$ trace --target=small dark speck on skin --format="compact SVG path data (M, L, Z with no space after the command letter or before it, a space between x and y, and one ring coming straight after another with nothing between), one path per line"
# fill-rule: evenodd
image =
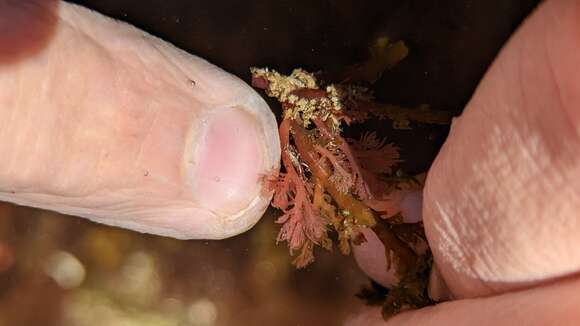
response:
M145 171L144 176L149 176L149 171Z
M196 84L195 80L191 79L188 80L188 81L191 86L196 86Z

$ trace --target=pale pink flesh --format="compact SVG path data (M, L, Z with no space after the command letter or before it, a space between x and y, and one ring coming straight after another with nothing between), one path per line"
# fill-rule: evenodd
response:
M454 122L450 135L428 176L424 197L423 216L429 241L439 268L451 295L459 300L399 315L386 322L382 320L379 308L368 309L345 325L575 325L580 323L580 282L578 275L580 268L580 181L580 73L580 3L574 1L554 0L544 3L524 24L506 46L483 80L461 118Z
M260 132L255 120L247 113L238 108L233 108L218 112L209 118L206 127L206 137L200 144L196 154L199 159L193 178L196 182L194 188L195 199L204 207L228 214L236 214L250 204L249 199L253 199L261 189L260 178L264 172L264 164L260 161L263 157L261 145L263 136Z
M373 230L366 228L361 228L360 231L364 236L366 240L358 245L353 244L353 254L359 267L372 279L376 282L386 287L390 287L398 282L399 280L395 273L396 264L388 265L384 245ZM406 191L401 193L401 198L398 204L404 222L409 223L415 223L421 220L421 216L422 196L420 191ZM417 253L423 253L426 249L425 243L419 243L415 248Z
M242 81L207 62L126 24L115 21L80 7L57 1L53 8L47 5L45 15L55 19L45 21L52 32L38 49L33 49L14 60L0 60L0 117L4 123L0 133L0 199L22 204L55 210L141 231L183 238L221 238L244 232L257 221L269 203L269 198L262 198L260 176L278 168L280 152L274 116L258 94ZM38 5L33 0L30 5L16 5L14 11L25 15Z
M508 43L488 72L461 117L453 123L449 137L429 173L425 189L424 221L428 238L438 266L454 297L465 298L494 294L539 284L580 272L580 139L580 3L573 1L548 1L529 18Z
M360 229L365 238L365 241L358 245L353 244L353 255L358 265L366 275L376 282L386 287L390 287L398 281L394 268L388 268L385 247L374 231L368 228Z
M402 313L385 322L380 314L380 307L365 308L363 312L345 322L343 326L462 326L466 325L491 326L510 326L514 325L537 326L560 325L578 325L580 320L580 295L580 280L569 280L553 285L518 292L508 293L488 298L466 299L448 302L414 311Z

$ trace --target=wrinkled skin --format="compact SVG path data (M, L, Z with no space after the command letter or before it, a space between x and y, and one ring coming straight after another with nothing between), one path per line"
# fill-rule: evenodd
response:
M577 276L580 269L580 178L580 18L580 2L564 0L552 0L544 3L533 13L508 42L483 79L461 117L454 121L449 137L429 172L424 192L423 215L427 236L440 272L440 280L434 284L436 296L456 299L446 303L397 316L386 323L381 319L378 309L370 309L350 321L348 325L574 325L580 323L580 280Z
M269 198L262 196L261 175L278 169L280 152L275 118L266 104L256 92L242 81L201 59L190 55L151 35L83 8L58 1L37 0L33 1L0 0L0 43L5 50L0 58L0 116L2 121L0 149L0 200L54 210L140 231L182 238L201 238L218 239L238 234L255 224L269 204Z

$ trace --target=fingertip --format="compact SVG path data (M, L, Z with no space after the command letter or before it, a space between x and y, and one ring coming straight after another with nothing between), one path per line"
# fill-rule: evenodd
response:
M454 295L459 298L484 296L541 284L578 271L580 267L579 251L570 249L578 246L578 199L580 195L578 155L579 129L580 80L574 69L580 63L577 54L580 49L578 22L580 7L576 1L544 1L510 39L484 77L460 118L454 122L447 140L434 162L425 186L424 223L433 254L442 274Z
M359 244L353 244L353 255L358 265L364 273L374 281L385 287L389 288L398 281L393 266L389 267L385 246L374 231L368 228L362 228L359 230L364 237L364 241Z
M401 213L403 217L405 223L417 223L422 221L422 214L423 194L421 190L417 190L406 193L400 203Z
M373 307L365 306L358 312L350 316L343 324L343 326L382 326L387 325L386 321L382 318L381 307L377 306Z
M2 116L8 119L10 128L4 128L5 142L0 143L0 152L4 154L0 169L4 190L0 192L0 200L52 210L138 231L185 239L220 239L244 232L256 223L268 206L269 198L262 196L260 174L277 171L280 159L280 148L275 117L264 100L240 79L206 61L125 23L116 21L83 7L55 0L60 5L55 15L58 25L50 45L31 60L22 60L1 73Z
M433 263L431 271L429 276L428 293L430 298L435 301L438 302L450 300L453 298L452 294L447 286L445 281L442 276L438 268L436 263Z
M20 1L0 0L0 65L5 64L12 64L20 60L31 56L40 51L48 45L55 32L58 21L57 16L58 7L61 1L55 0L34 0Z
M209 117L203 119L200 125L202 134L199 138L194 155L191 161L193 163L192 182L194 200L199 202L203 207L218 214L231 215L237 213L249 205L252 200L261 192L260 175L266 173L269 166L266 155L266 145L260 132L260 127L255 119L248 113L240 107L215 110L218 112L210 112Z

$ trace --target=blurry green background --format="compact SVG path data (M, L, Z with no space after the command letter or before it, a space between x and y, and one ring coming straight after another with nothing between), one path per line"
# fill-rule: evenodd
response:
M353 295L366 280L350 258L317 251L317 262L304 270L294 271L284 245L274 245L278 227L273 222L276 212L270 210L259 224L248 233L223 241L179 241L107 227L73 217L0 203L0 326L27 325L193 325L338 325L361 305ZM411 106L427 103L434 108L459 113L469 98L486 68L510 34L538 1L534 0L478 0L451 1L437 0L379 1L343 0L311 1L301 0L285 1L88 0L76 2L130 23L207 59L248 81L250 66L267 66L286 71L298 66L313 70L335 69L365 59L369 42L380 35L405 40L411 51L409 57L382 77L374 89L382 101ZM393 132L386 122L372 122L368 127L381 129L394 142L402 147L403 167L409 174L427 170L447 132L447 128L416 125L412 131Z

